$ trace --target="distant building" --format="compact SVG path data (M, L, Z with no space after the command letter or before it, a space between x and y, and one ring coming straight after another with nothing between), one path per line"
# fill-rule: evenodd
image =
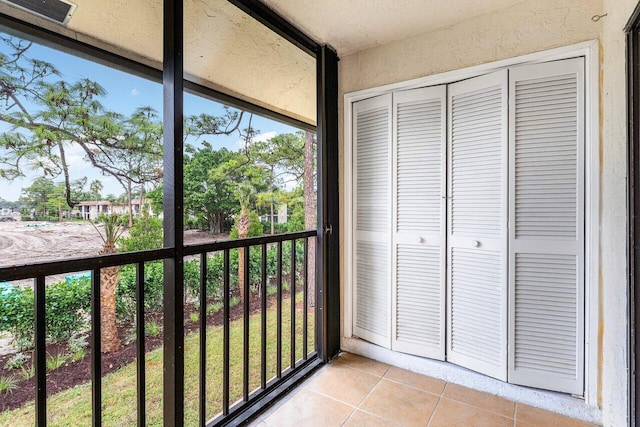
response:
M284 223L288 222L288 208L287 204L281 204L278 208L277 218L277 222L280 223Z
M262 222L267 222L271 223L271 222L280 224L287 223L288 219L288 208L287 204L279 204L277 212L273 212L273 216L268 213L259 217Z
M99 201L85 201L78 203L72 212L72 216L81 218L87 220L93 220L98 218L102 214L110 215L111 214L124 215L129 213L129 205L126 203L116 203L104 200ZM135 199L131 201L133 217L139 217L142 211L140 199ZM153 214L151 206L151 202L148 198L143 201L143 206L146 206L149 214Z

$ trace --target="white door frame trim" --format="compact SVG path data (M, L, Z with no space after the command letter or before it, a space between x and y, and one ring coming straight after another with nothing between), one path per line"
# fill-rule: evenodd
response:
M354 226L352 195L353 164L352 151L352 107L354 102L376 96L398 91L449 83L477 76L516 65L544 62L583 56L585 61L585 224L585 401L590 406L597 406L599 367L599 357L598 344L600 247L599 249L600 160L599 111L599 41L593 40L575 44L434 75L344 94L344 164L344 184L342 200L344 208L344 222L345 226L343 259L344 271L343 304L342 310L343 338L352 338L352 314L353 291L352 278L354 261L352 255L353 242L352 233Z

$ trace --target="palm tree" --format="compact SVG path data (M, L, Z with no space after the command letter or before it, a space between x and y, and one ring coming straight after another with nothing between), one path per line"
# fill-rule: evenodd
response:
M103 353L109 353L117 350L121 347L121 342L118 334L116 322L116 290L120 267L117 266L101 268L100 277L100 301L101 307L100 311L101 321L101 348ZM104 225L104 234L90 221L99 234L103 241L103 246L99 253L101 255L115 254L117 250L116 244L124 229L121 224L121 217L115 214L99 216L99 218Z
M101 192L104 188L103 184L100 180L96 179L95 178L90 184L89 188L93 198L96 200L100 200L101 198Z
M249 234L251 223L251 219L249 213L250 204L252 197L255 193L254 187L250 184L246 183L241 183L236 190L236 196L240 204L241 210L235 224L239 238L246 238ZM238 277L240 297L243 301L245 297L244 292L244 277L245 269L249 267L245 265L244 259L245 248L239 248L238 253L239 257L238 264Z

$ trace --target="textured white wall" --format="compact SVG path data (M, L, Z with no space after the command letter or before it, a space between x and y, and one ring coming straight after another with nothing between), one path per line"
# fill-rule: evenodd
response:
M603 20L601 74L601 168L601 290L604 325L601 331L603 363L601 381L601 390L604 424L608 426L626 426L628 400L627 391L627 325L628 317L626 311L627 302L626 239L626 102L626 47L623 29L637 3L637 0L604 0L603 12L608 14Z
M626 219L626 137L625 42L623 28L637 2L632 0L569 0L560 2L553 0L541 0L533 2L526 2L454 25L407 39L363 51L340 59L340 118L343 117L342 95L349 92L435 74L593 39L601 39L601 134L600 149L601 157L600 244L601 272L597 281L600 291L600 309L599 348L601 353L598 398L602 409L604 426L626 426L627 414L627 340ZM594 14L609 14L595 24L591 19ZM345 179L341 176L341 188L344 195ZM345 138L341 128L340 137Z
M602 11L600 0L537 0L523 2L513 6L444 28L422 34L418 36L366 50L341 58L340 64L340 82L343 93L471 66L578 42L598 38L601 25L590 20L592 16Z

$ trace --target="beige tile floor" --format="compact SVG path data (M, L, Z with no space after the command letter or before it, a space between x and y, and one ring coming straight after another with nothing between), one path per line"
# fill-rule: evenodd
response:
M291 393L284 401L276 405L250 425L259 427L310 426L329 427L333 426L364 427L387 426L472 427L587 427L592 425L529 406L394 367L355 355L345 353Z

